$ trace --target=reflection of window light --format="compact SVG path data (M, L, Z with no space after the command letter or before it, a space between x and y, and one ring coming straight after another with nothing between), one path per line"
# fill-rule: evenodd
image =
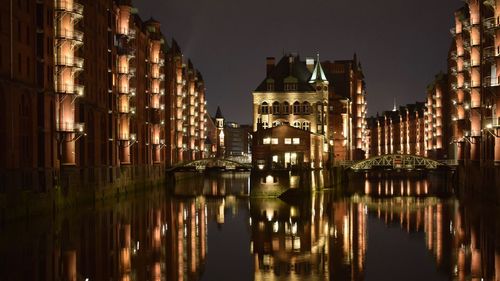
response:
M293 138L293 144L300 144L300 138Z
M264 138L263 140L263 144L271 144L271 138Z
M273 232L276 233L279 231L279 224L277 220L273 225Z
M278 144L278 138L272 138L272 144Z

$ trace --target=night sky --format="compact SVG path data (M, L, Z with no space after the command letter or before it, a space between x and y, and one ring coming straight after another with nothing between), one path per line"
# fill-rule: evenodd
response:
M355 51L363 66L367 84L369 116L381 111L391 109L395 97L399 105L424 100L426 86L432 81L435 74L446 69L446 59L451 40L450 29L453 25L453 12L464 4L458 0L427 0L413 1L391 0L382 1L364 0L311 0L307 1L291 0L255 0L249 1L227 0L164 0L160 1L134 0L134 5L139 8L139 13L144 20L152 16L162 23L162 30L169 40L176 39L185 55L190 58L203 75L206 83L209 112L213 115L218 104L228 121L250 123L252 92L265 77L265 58L269 56L282 57L283 51L300 53L301 57L313 56L319 51L322 60L336 60L351 59Z

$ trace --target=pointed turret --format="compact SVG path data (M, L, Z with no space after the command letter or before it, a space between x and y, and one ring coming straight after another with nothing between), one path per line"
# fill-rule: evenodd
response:
M328 81L324 72L322 68L320 60L319 53L317 55L317 60L311 77L309 83L323 82L327 82Z
M224 118L222 114L219 106L218 105L215 116L216 119L223 118Z

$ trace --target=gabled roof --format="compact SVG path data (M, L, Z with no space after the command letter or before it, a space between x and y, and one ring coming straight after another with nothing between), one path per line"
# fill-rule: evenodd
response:
M300 56L288 55L284 55L280 60L274 67L274 68L268 76L264 78L257 88L256 87L255 92L267 92L267 82L274 82L274 92L285 92L285 80L290 81L296 81L297 85L297 92L314 92L315 90L313 86L309 82L309 78L311 77L311 73L307 67L306 62L300 60Z

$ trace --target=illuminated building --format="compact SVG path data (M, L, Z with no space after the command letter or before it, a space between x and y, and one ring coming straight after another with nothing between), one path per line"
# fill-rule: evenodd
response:
M452 158L454 152L450 151L451 134L452 132L451 107L451 102L448 85L448 76L441 73L437 75L435 81L427 87L427 97L426 132L426 141L427 157L437 159L443 159Z
M393 111L385 111L382 115L378 115L367 119L369 140L369 156L376 156L390 154L409 154L425 156L426 152L426 144L425 140L426 124L425 120L426 108L424 103L416 103L394 108Z
M190 61L186 61L175 41L169 45L160 28L160 23L152 19L143 22L130 0L100 1L67 0L45 1L14 1L3 8L0 16L14 28L5 28L9 25L1 24L0 91L0 133L4 136L0 141L7 151L0 156L0 197L7 190L13 194L21 190L34 192L34 210L45 202L38 197L39 192L48 194L47 201L52 206L53 200L64 205L82 198L100 198L119 192L124 192L133 181L155 182L163 178L165 168L181 161L205 158L206 104L203 78ZM54 191L55 185L65 190L64 195Z
M478 166L480 160L482 166L490 166L493 162L498 163L500 162L500 104L498 69L500 65L499 52L500 38L499 19L500 7L497 1L475 1L467 1L463 7L455 12L455 26L451 30L453 38L453 43L449 55L449 67L451 91L451 96L454 107L452 112L453 136L452 140L455 147L457 159L461 161L465 160L474 162Z
M276 65L275 58L269 57L266 61L266 77L253 93L253 131L264 130L284 125L294 127L308 132L312 135L321 135L323 139L322 147L327 155L320 160L323 166L336 160L364 159L366 155L366 102L365 98L366 94L364 79L361 67L355 55L353 60L329 62L330 61L320 62L319 56L315 59L308 58L303 62L298 55L285 55Z

